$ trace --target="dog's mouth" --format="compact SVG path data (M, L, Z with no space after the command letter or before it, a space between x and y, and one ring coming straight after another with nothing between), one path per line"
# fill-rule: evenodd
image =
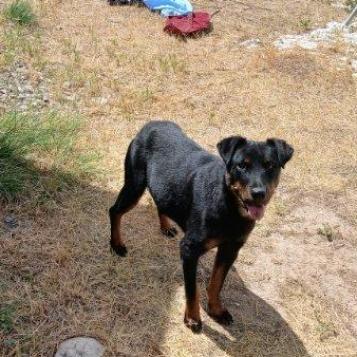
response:
M257 203L247 200L243 200L240 196L239 194L235 194L236 197L240 203L240 205L244 211L244 212L248 218L255 221L255 220L259 220L263 218L265 211L265 209L266 205L262 203Z
M254 220L259 220L263 218L265 211L266 204L267 202L264 203L260 202L255 202L251 200L245 200L242 198L240 193L238 189L236 189L233 185L232 190L238 202L241 207L242 213L250 219L256 221Z
M245 210L247 211L247 215L248 215L250 219L255 220L259 220L263 218L265 211L265 205L263 204L258 204L250 202L243 202Z

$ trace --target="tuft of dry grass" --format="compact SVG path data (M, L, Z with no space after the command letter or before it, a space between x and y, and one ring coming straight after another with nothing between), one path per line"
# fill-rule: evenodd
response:
M33 5L38 15L38 28L17 30L2 19L0 37L6 48L0 52L0 76L18 59L26 61L34 76L43 76L48 80L52 101L50 107L65 116L77 112L86 119L79 132L73 154L98 152L101 157L93 162L104 173L87 181L75 170L67 170L65 165L53 170L51 155L22 156L24 162L32 165L38 177L56 187L67 179L73 184L57 192L56 199L35 204L29 195L0 205L0 356L47 356L63 339L77 334L95 336L105 344L107 356L313 356L336 355L351 356L356 352L357 315L354 298L356 285L356 167L357 159L355 147L357 129L356 84L349 69L334 66L344 48L322 50L315 55L298 49L280 53L269 45L279 35L300 31L298 19L310 19L312 27L346 16L324 1L313 2L257 1L196 1L196 8L222 11L214 17L215 29L211 35L184 43L162 33L163 21L145 8L108 6L105 1L32 1ZM109 254L107 210L114 200L123 179L123 162L127 145L140 127L149 120L158 117L174 120L193 138L213 153L221 137L237 134L260 140L270 137L283 137L294 146L296 154L284 171L280 187L263 222L258 225L229 276L223 295L237 322L231 328L224 328L216 324L204 313L204 333L198 336L191 334L182 323L184 297L177 239L167 240L160 235L155 208L150 197L145 195L138 206L124 218L123 229L130 256L121 260ZM206 302L204 292L214 256L212 251L201 262L199 276L204 307ZM339 238L330 242L317 231L327 223L339 230ZM253 51L242 48L238 43L253 36L261 38L264 46ZM7 225L5 217L12 217L16 224Z

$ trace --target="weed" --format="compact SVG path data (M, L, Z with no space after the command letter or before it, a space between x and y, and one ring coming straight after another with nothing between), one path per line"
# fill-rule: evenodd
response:
M178 59L176 54L170 54L158 59L160 69L165 73L171 72L175 73L184 72L185 70L185 64L179 59Z
M10 4L6 9L5 7L4 13L5 17L13 22L18 24L21 25L28 25L33 23L36 21L36 17L34 13L31 5L28 1L24 0L16 0Z
M339 233L329 225L327 224L323 224L321 228L320 226L318 229L318 234L327 238L328 241L331 242L336 238L338 237Z
M12 305L6 304L8 305L4 305L0 306L0 331L4 332L5 333L10 333L14 328L14 313L15 309Z
M43 69L46 63L45 59L43 58L41 48L42 44L40 31L36 30L30 37L22 27L17 26L6 30L2 35L1 41L3 42L4 47L4 51L0 53L0 58L1 62L6 66L10 65L16 60L22 59L28 62L31 60L35 68Z
M302 29L305 32L311 29L311 20L309 19L300 19L299 24L299 25Z
M278 198L275 202L275 211L278 216L283 217L286 213L287 208L283 200L278 200Z

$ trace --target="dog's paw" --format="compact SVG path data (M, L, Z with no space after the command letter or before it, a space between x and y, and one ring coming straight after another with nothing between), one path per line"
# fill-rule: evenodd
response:
M184 321L185 325L194 333L196 334L201 333L202 329L202 321L200 320L197 321L193 319L189 318L188 319L185 315Z
M234 321L232 315L226 310L224 310L221 314L217 315L217 314L208 313L208 315L218 323L222 325L231 325L233 322Z
M116 246L112 244L111 245L111 251L117 255L123 257L125 257L127 254L127 250L126 246Z
M161 233L170 238L172 238L176 236L178 232L176 228L173 226L166 228L161 228Z

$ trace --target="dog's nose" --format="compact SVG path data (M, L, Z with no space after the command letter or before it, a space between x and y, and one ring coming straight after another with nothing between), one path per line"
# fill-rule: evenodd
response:
M265 198L266 194L266 188L264 187L256 187L251 189L251 193L253 200L263 200Z

